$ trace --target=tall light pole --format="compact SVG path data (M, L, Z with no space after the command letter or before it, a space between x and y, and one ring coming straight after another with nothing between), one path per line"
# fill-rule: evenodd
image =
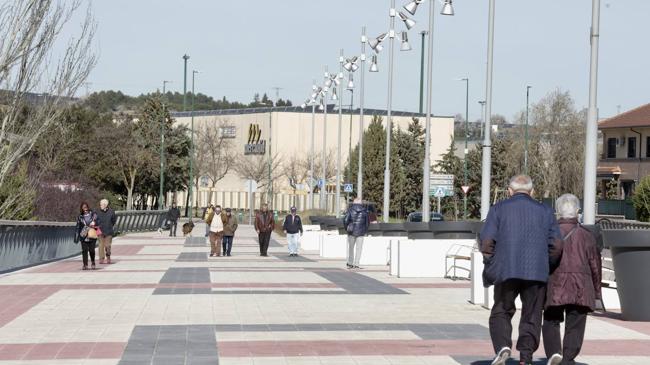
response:
M420 34L421 34L421 57L420 80L420 84L419 107L419 113L422 114L423 112L423 101L424 79L424 64L425 56L424 58L425 48L425 38L428 33L426 30L422 30Z
M326 186L326 153L327 131L327 111L328 113L327 92L329 87L325 86L327 87L322 90L326 93L323 97L324 108L323 111L323 133L322 156L321 167L322 173L321 177L322 181L322 185L320 188L320 208L327 211L326 192L325 194ZM327 66L326 65L324 76L326 80L330 77Z
M482 139L484 135L484 131L485 111L485 103L486 103L483 99L482 101L478 101L478 102L481 106L481 133L480 135Z
M269 183L268 181L267 198L267 202L273 209L272 204L273 199L272 198L273 192L272 169L272 124L273 108L273 104L271 101L271 106L269 112L269 136L268 151L269 155L268 162L268 177Z
M389 223L390 211L390 168L391 146L392 118L393 79L394 71L394 54L395 32L395 18L397 14L395 7L395 0L391 0L391 6L389 12L390 20L389 24L390 24L388 36L389 38L389 62L388 85L388 98L387 109L386 132L385 162L384 179L383 206L383 220L385 223Z
M485 129L484 136L482 162L481 206L481 220L486 220L490 206L491 170L491 115L492 93L493 61L494 28L495 8L495 0L489 0L488 42L487 58L486 87Z
M584 224L594 224L596 213L596 176L598 162L597 149L597 135L598 131L597 120L597 92L598 70L599 27L600 21L600 0L592 0L592 19L590 39L591 46L590 65L589 99L588 118L586 128L585 157L584 182L584 212L583 216Z
M528 149L529 141L529 100L530 90L533 86L526 86L526 109L525 132L525 138L524 161L524 173L528 175L528 165L529 147Z
M165 146L165 124L166 120L165 113L165 106L164 99L166 91L166 84L172 81L163 80L163 94L162 108L161 131L161 137L160 160L160 185L159 192L158 205L159 209L164 209L164 172L165 156L164 152Z
M189 196L190 197L189 204L189 216L190 223L194 215L193 210L193 188L194 182L193 169L195 153L194 134L194 111L195 103L194 105L195 97L195 75L200 72L193 69L192 74L192 87L191 110L191 141L190 164L190 173Z
M184 77L183 98L183 111L187 111L186 103L187 105L187 62L190 58L190 56L186 54L182 57L184 61Z
M362 28L361 44L360 67L360 76L359 105L360 109L359 113L360 117L359 124L359 145L358 158L357 197L361 199L363 198L363 156L364 134L364 109L365 87L365 70L366 56L365 52L366 44L368 40L366 34L366 28L364 25Z
M343 88L343 82L339 80L338 85L338 109L339 107L338 116L338 125L337 148L336 184L335 189L336 193L335 202L335 216L338 217L341 211L340 207L341 167L341 155L342 133L342 122L343 116L342 112ZM340 48L339 63L339 73L337 76L337 80L342 79L343 70L344 70L343 66L345 61L344 54L344 50Z
M431 166L430 155L430 132L432 105L432 99L433 51L434 31L435 9L435 0L430 0L428 32L429 37L428 41L427 56L427 96L425 124L425 149L423 165L422 203L422 218L423 222L429 222L430 218L430 170ZM441 13L444 15L452 15L454 14L451 2L446 1ZM419 1L413 1L404 7L408 11L414 15L417 9Z
M468 124L469 114L468 116L469 104L469 78L463 78L457 80L466 82L466 103L465 126L465 137L464 156L463 160L464 180L464 186L468 186L468 168L467 164L468 146L469 133ZM464 211L463 215L464 219L467 219L467 194L464 190L463 205Z

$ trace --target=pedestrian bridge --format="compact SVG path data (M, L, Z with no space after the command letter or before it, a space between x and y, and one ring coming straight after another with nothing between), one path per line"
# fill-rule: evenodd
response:
M268 257L260 257L255 233L251 226L241 225L235 237L232 257L208 257L210 248L202 234L206 226L197 224L193 237L175 238L149 232L131 233L115 238L113 246L114 265L98 265L98 270L84 272L78 256L0 275L0 364L69 365L82 364L105 365L124 364L266 364L370 364L428 364L433 365L488 364L493 352L488 333L488 310L468 303L469 282L440 279L397 278L390 275L386 266L373 266L354 271L346 270L344 260L320 258L317 252L302 252L300 257L288 257L285 239L274 235ZM650 364L650 324L620 321L617 314L599 315L589 317L585 344L579 361L591 365Z

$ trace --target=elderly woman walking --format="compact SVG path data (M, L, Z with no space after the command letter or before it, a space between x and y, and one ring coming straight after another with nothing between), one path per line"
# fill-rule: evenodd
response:
M577 197L571 194L564 194L556 200L556 209L559 216L559 224L564 242L562 258L559 265L551 275L548 282L543 325L542 330L545 350L549 365L575 365L575 359L580 352L584 337L587 314L595 309L595 301L601 297L601 258L595 239L590 231L580 226L578 221L579 201ZM565 332L563 341L561 340L560 325L565 320Z

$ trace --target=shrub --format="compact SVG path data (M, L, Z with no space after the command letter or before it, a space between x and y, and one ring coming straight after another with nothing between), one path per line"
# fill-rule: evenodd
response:
M639 221L648 222L650 221L650 174L641 179L640 183L636 188L635 193L632 199L635 208L637 213L637 218Z

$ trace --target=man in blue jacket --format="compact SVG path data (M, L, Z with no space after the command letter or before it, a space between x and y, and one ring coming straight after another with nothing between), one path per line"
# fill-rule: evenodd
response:
M368 209L362 204L362 200L357 197L349 208L344 220L344 224L348 234L348 260L347 265L348 269L359 269L359 265L363 246L363 239L367 232L369 223Z
M522 302L521 316L517 349L520 353L520 365L531 365L533 354L539 347L544 299L550 266L559 261L562 249L560 232L553 210L533 199L533 182L529 176L519 175L511 179L508 190L511 197L491 207L480 235L481 247L485 262L484 277L485 284L494 284L494 303L489 320L490 334L496 355L491 365L503 365L510 358L512 345L512 318L516 311L515 300L519 296Z

